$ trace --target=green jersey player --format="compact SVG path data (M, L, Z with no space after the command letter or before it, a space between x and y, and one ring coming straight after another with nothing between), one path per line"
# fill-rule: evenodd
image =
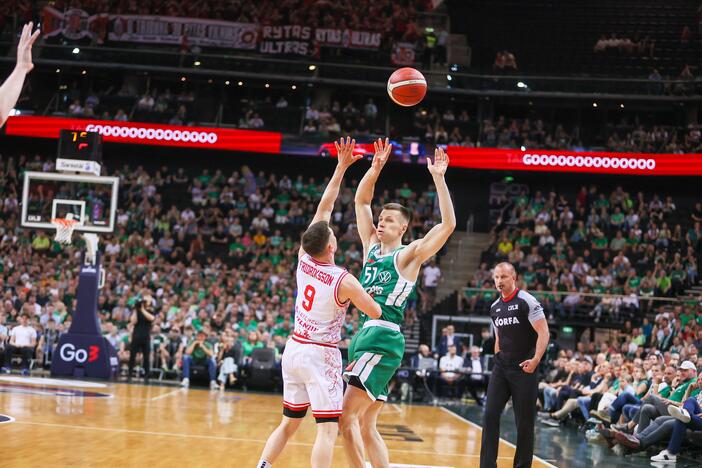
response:
M456 225L454 210L444 176L450 160L442 148L436 148L433 161L427 157L428 169L435 183L442 220L428 232L426 236L407 245L402 245L402 239L410 224L411 210L397 203L386 204L379 216L377 228L373 223L371 205L375 184L390 154L392 148L388 141L379 139L375 144L375 154L371 166L359 184L355 198L355 205L358 229L363 245L365 261L361 279L362 285L381 307L381 318L374 319L361 315L362 328L354 337L349 347L349 365L344 375L349 384L344 398L343 413L340 423L349 465L354 468L365 466L364 447L373 466L389 466L387 448L376 428L377 417L387 396L388 383L401 363L405 347L404 338L400 330L408 297L412 294L422 264L432 257L443 247Z

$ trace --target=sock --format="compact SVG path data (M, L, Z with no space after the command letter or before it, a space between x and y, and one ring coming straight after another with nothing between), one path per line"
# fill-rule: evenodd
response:
M262 459L261 458L256 466L258 468L272 468L272 464Z

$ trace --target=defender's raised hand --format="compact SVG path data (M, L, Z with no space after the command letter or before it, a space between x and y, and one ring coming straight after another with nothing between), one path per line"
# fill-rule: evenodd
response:
M386 138L384 142L383 140L379 138L374 144L375 152L372 163L372 168L378 171L382 170L389 157L392 150L392 146L389 142L389 138Z
M0 127L2 127L7 120L11 111L15 106L21 93L26 75L33 69L31 48L38 37L40 32L37 30L32 34L33 23L30 22L23 27L18 46L16 64L11 74L4 81L0 86Z
M351 166L355 162L362 158L364 154L354 154L355 140L347 136L346 139L342 138L338 141L334 142L337 152L338 164L341 168L345 169Z
M33 24L34 23L30 22L24 26L20 38L17 51L17 68L21 70L25 73L29 73L34 67L32 60L32 47L40 33L39 28L32 34Z
M449 165L449 157L442 148L436 148L433 161L429 158L427 158L427 166L430 173L434 176L438 176L442 177L444 176Z

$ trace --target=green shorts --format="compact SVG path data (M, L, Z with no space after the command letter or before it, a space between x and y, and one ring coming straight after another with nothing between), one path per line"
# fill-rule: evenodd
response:
M388 384L401 364L405 349L405 342L403 333L380 326L366 326L358 334L354 336L348 349L348 360L355 363L352 369L344 372L344 378L347 382L353 376L357 376L368 395L373 401L377 400L386 401L388 394Z

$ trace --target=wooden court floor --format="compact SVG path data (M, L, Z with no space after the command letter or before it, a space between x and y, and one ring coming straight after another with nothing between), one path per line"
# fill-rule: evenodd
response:
M162 466L208 467L233 466L240 468L254 467L269 433L279 423L282 413L280 396L155 386L86 383L67 380L28 379L17 376L0 376L0 414L15 420L0 417L0 432L0 465L13 467L60 466L122 467L127 466L153 467ZM479 463L480 428L443 408L387 404L379 419L382 433L389 447L391 464L399 466L440 467L477 467ZM294 439L274 466L295 468L308 466L315 430L314 420L308 415ZM498 467L512 466L513 446L501 440ZM336 443L333 467L346 467L341 438ZM533 467L554 466L536 458Z

